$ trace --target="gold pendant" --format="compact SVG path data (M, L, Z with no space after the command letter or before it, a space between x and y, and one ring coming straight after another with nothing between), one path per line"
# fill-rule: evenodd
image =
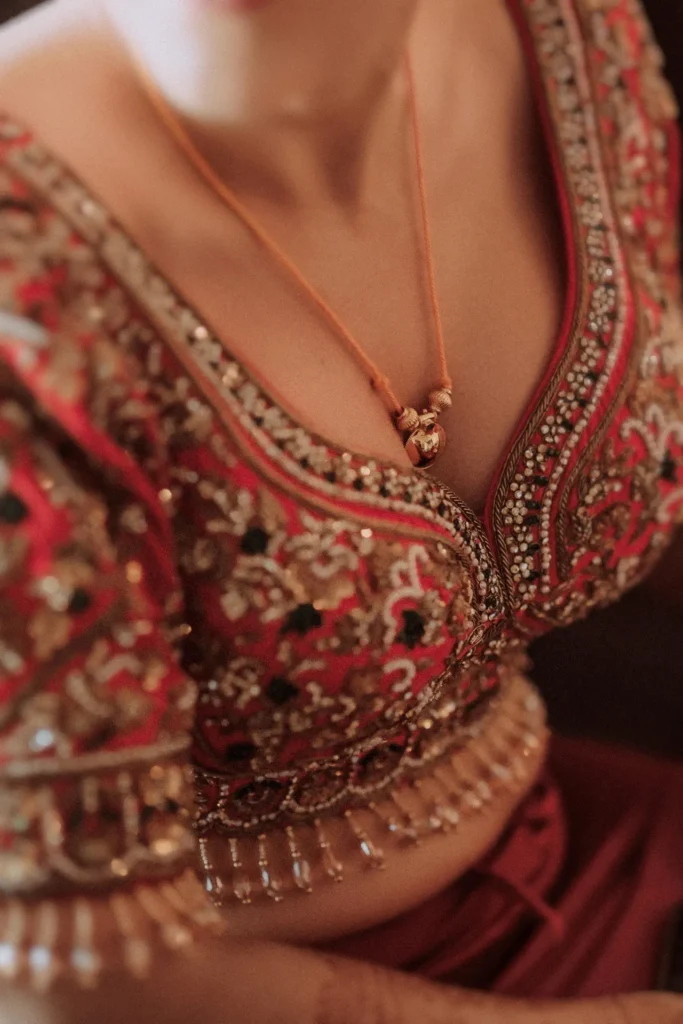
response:
M413 465L419 468L430 467L444 450L446 445L446 432L436 421L436 414L431 411L423 414L419 417L419 424L409 434L404 444Z

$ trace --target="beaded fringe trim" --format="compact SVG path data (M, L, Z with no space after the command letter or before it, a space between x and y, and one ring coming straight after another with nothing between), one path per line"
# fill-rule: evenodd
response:
M363 864L378 871L386 866L387 846L418 845L430 835L455 831L466 818L484 811L502 790L519 791L530 779L529 756L540 749L547 731L544 703L528 681L518 677L500 704L466 730L467 743L433 766L429 775L412 779L383 798L358 809L348 809L341 818ZM218 872L212 862L208 837L201 837L199 843L207 890L218 907L234 899L245 905L264 896L278 902L291 892L313 892L314 880L342 882L346 868L323 819L252 837L228 837L229 870ZM463 767L463 752L476 767L476 772L466 773Z
M114 751L82 756L71 760L58 758L10 763L0 771L0 892L6 895L35 894L69 884L81 891L122 884L123 879L145 881L160 874L170 876L182 870L194 852L194 841L191 829L192 773L186 765L172 761L135 764L135 751Z
M223 924L192 869L171 880L142 884L105 895L29 900L9 899L0 908L0 979L27 982L38 991L47 991L58 978L70 978L83 988L96 987L103 970L122 968L140 980L148 975L156 949L181 950L190 946L199 930L221 931Z

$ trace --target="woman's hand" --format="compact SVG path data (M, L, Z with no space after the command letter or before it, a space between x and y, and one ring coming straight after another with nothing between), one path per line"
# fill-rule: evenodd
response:
M683 996L658 993L647 993L623 996L597 1001L596 1005L604 1016L596 1018L607 1023L613 1021L617 1024L644 1024L649 1020L656 1024L681 1024L683 1020ZM589 1021L593 1019L589 1014L581 1019L580 1015L572 1018L572 1022L582 1020Z
M473 1009L471 1017L451 1018L448 1024L683 1024L683 997L657 993L642 993L593 1000L527 1002L500 999L497 1007L493 1004L485 1010L483 1001L479 1011ZM488 997L495 1003L497 997Z
M43 997L11 986L0 990L0 1022L6 1024L128 1024L683 1024L683 997L655 993L582 1001L521 1001L439 985L357 962L282 945L217 943L197 945L188 955L160 956L153 977L143 984L125 976L110 975L91 993L63 986Z

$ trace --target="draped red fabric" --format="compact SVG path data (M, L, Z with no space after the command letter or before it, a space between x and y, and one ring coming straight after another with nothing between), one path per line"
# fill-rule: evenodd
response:
M568 998L648 990L655 982L671 910L683 900L683 832L680 828L680 807L683 796L683 765L590 741L555 739L548 771L496 849L478 868L418 908L375 929L337 941L325 948L402 970L411 970L435 980L519 996Z

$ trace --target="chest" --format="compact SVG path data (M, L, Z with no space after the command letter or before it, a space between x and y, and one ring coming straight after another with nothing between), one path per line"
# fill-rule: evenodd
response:
M562 231L545 150L531 111L525 108L528 147L504 135L490 146L466 148L446 188L435 189L431 206L433 251L448 367L454 382L454 405L441 419L451 441L435 472L473 508L482 508L497 464L552 355L558 339L567 287ZM228 223L223 209L205 219L199 205L193 223L206 225L206 234L197 233L196 244L153 244L158 262L172 280L182 281L184 294L215 328L218 335L298 420L340 448L408 465L383 401L370 388L368 376L335 331L325 323L291 280L284 279L262 251ZM393 210L369 215L350 227L329 217L296 230L284 224L274 228L274 237L287 239L289 251L390 385L400 403L424 409L428 393L438 382L438 355L425 284L425 268L409 196L397 196Z
M566 292L565 251L549 151L550 137L541 131L539 104L514 24L502 6L489 30L500 38L495 61L488 59L468 79L466 95L452 95L444 117L423 139L428 207L438 298L455 401L443 421L451 442L438 469L439 477L474 508L482 508L498 461L548 363L557 340ZM148 125L124 147L104 134L95 115L87 126L50 123L45 134L58 150L70 152L73 163L166 278L174 284L226 347L249 368L301 423L343 448L408 466L403 447L384 406L370 386L366 371L297 287L196 175L157 125ZM404 141L398 140L361 209L341 211L328 203L299 208L253 201L253 212L337 314L403 404L421 408L438 378L437 352L427 290L408 122ZM421 111L426 124L435 125L430 111ZM254 198L251 183L245 183L245 196Z
M508 604L553 618L553 593L592 600L600 589L590 576L603 571L615 593L638 574L643 557L661 547L680 495L677 462L681 432L680 303L677 295L671 105L645 25L622 4L578 23L569 5L555 1L548 8L562 14L549 26L544 13L530 5L524 26L536 63L522 60L520 45L512 46L514 87L503 101L484 91L490 134L478 142L480 123L459 125L459 146L448 150L449 177L430 182L439 216L432 220L437 272L456 402L445 425L455 440L438 472L460 495L459 509L469 521L488 491L485 538L480 518L469 531L494 548L496 574L506 586ZM99 211L100 252L153 322L182 339L178 353L218 410L222 391L232 392L237 418L252 417L269 451L291 449L300 470L313 470L324 483L351 483L361 495L374 475L383 479L379 497L425 494L424 482L410 476L397 434L357 364L231 218L181 163L151 191L151 173L133 176L129 159L95 162L91 137L83 131L91 156L90 170L120 221L137 223L135 236L163 274L155 274L134 244ZM418 406L433 382L414 228L410 216L392 216L404 189L394 180L387 183L387 202L350 229L330 216L290 222L293 257L341 296L339 310L404 401ZM77 221L90 201L78 205L78 187L60 181L50 162L29 151L17 157L23 174L52 194ZM188 200L181 218L168 218L172 195ZM144 372L158 378L160 364L143 352ZM639 533L649 536L632 556L624 554ZM105 170L120 176L116 194ZM160 380L163 404L173 386ZM427 500L441 509L437 486ZM173 362L164 368L171 382L178 368ZM527 401L542 376L536 399ZM538 80L534 99L528 79Z
M289 469L323 487L341 485L360 517L372 514L362 495L424 503L439 516L465 517L467 544L476 536L490 573L525 632L537 632L547 622L570 621L588 607L613 598L645 571L666 541L680 501L681 387L681 316L677 294L671 191L671 138L666 89L657 75L612 89L615 75L657 61L643 27L620 9L621 22L609 26L602 15L596 17L601 43L581 56L580 26L569 16L551 32L538 12L529 18L544 83L537 111L524 78L514 108L499 108L490 145L464 146L472 160L461 162L458 186L442 192L434 235L449 357L459 357L455 408L443 422L455 440L438 473L459 494L460 502L402 471L405 460L395 433L359 367L273 272L261 253L232 232L228 249L197 204L196 210L209 254L173 245L196 308L215 309L214 326L230 312L230 349L255 372L245 391L243 370L220 372L257 428L296 462ZM293 251L345 296L338 311L350 323L357 314L367 328L367 350L407 404L419 405L434 381L423 357L430 347L414 259L415 245L405 221L378 217L346 235L340 224L323 221L317 248L304 228L292 235ZM225 365L224 338L203 328L207 343L196 346L200 360ZM471 510L482 506L488 491L485 530ZM222 275L228 250L231 275L228 290ZM600 128L611 135L612 146L600 146ZM546 120L546 136L539 135L537 112ZM528 399L543 377L535 402Z

